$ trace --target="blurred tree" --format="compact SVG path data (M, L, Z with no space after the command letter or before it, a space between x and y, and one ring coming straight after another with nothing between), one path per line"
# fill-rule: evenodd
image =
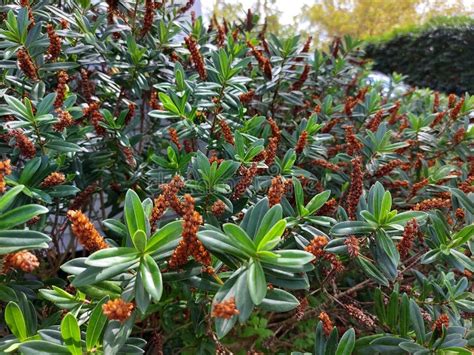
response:
M329 39L333 37L348 34L355 37L362 38L378 35L398 27L424 22L430 18L441 15L451 15L463 13L468 13L472 11L472 5L468 2L461 0L448 1L444 0L318 0L317 4L304 7L299 18L308 24L308 29L313 33L315 29L320 31L321 40Z

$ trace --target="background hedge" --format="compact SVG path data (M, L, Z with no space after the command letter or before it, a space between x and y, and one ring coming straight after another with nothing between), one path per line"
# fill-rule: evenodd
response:
M427 87L444 92L461 94L474 91L474 19L461 17L453 19L436 19L423 26L416 28L410 28L394 31L380 38L373 38L366 47L367 57L374 60L374 69L387 74L397 72L409 76L406 80L409 84L421 87Z

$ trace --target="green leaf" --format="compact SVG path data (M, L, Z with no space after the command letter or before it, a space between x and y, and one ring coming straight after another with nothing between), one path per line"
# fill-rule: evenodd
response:
M356 258L358 263L366 274L377 282L382 285L387 286L389 285L388 281L386 278L374 264L368 259L360 255Z
M409 299L406 293L404 293L402 297L402 300L400 310L400 334L402 337L406 337L408 333L409 329L410 313L410 308Z
M295 192L295 201L299 217L300 216L302 216L306 215L307 210L306 212L304 205L304 194L302 186L298 178L294 177L293 178L293 184Z
M20 341L24 341L28 337L26 325L24 316L19 306L14 302L9 302L5 309L5 321L12 334L16 336Z
M280 242L281 238L286 228L286 220L282 219L275 224L263 237L259 243L257 247L257 251L264 250L271 250Z
M267 285L265 275L262 267L259 261L255 260L250 263L248 275L247 282L251 299L255 305L259 305L263 300L266 294L267 290Z
M265 297L259 307L263 310L273 312L287 312L291 310L296 308L299 304L298 299L290 293L286 291L279 289L273 289L268 291Z
M224 232L229 236L231 241L235 241L236 242L235 246L243 248L245 252L251 256L255 254L256 247L255 247L254 243L247 234L242 228L232 223L227 223L223 225Z
M40 340L32 340L34 341L29 341L22 344L20 346L21 353L25 355L47 355L66 354L71 355L71 353L67 347L54 343L46 341Z
M103 330L105 325L107 321L107 317L103 314L102 305L108 301L109 297L106 296L100 300L97 304L92 311L87 328L86 337L86 345L87 351L90 351L96 347L98 343Z
M2 196L0 198L0 211L3 211L9 207L14 200L14 198L26 187L23 185L17 185L9 190Z
M79 326L76 319L72 313L68 313L63 319L61 323L61 334L66 346L70 352L74 355L82 355L81 342L81 335Z
M410 300L410 317L412 325L416 335L417 340L420 344L425 342L425 329L424 322L420 309L415 300Z
M34 249L47 248L51 238L44 234L36 231L26 230L6 230L4 231L0 231L0 255L2 255L25 249Z
M154 253L158 249L172 241L177 239L181 237L182 229L182 221L174 221L167 224L163 227L158 229L149 239L146 248L146 252Z
M103 268L118 264L132 261L138 259L138 255L135 249L131 248L121 247L117 247L113 248L108 248L100 250L95 252L86 259L85 263L90 266L101 267Z
M353 328L351 328L345 332L341 338L339 342L339 344L336 351L336 355L351 355L355 345L355 332Z
M247 215L251 216L251 223L255 223L255 229L253 229L254 234L243 226L245 222L242 222L241 227L246 230L250 237L254 236L254 241L257 246L262 239L267 233L278 221L282 219L283 214L281 205L275 205L269 209L265 209L265 207L268 207L268 200L265 198L255 205L254 209L248 211L245 217L247 217ZM263 218L262 217L262 212L264 213Z
M346 221L337 223L330 231L330 234L336 236L345 236L353 234L356 235L366 235L374 232L375 228L367 222L361 221Z
M45 207L40 205L30 204L31 205L26 205L16 208L5 213L0 216L0 230L8 229L17 225L24 223L28 221L32 218L39 215L47 213L49 210Z
M137 230L133 235L132 240L133 244L135 247L137 251L142 252L146 249L147 243L147 238L146 233L142 230Z
M133 237L137 230L148 231L146 217L139 197L133 190L129 189L127 192L125 199L124 212L127 225L129 231L130 237Z
M145 255L140 265L140 271L142 279L143 284L145 289L151 296L157 303L161 298L163 290L162 276L160 270L158 266L151 256Z
M331 193L331 191L330 190L326 190L316 195L310 200L306 206L306 210L307 209L309 214L312 215L324 205L328 199Z

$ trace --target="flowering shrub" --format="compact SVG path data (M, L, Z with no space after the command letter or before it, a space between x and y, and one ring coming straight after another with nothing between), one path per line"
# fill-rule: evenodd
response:
M2 352L83 354L88 353L123 354L266 352L312 351L317 354L416 353L468 354L473 341L469 316L473 311L472 276L474 161L471 154L473 131L469 124L474 101L469 95L448 97L425 90L412 90L400 96L368 83L359 42L347 38L335 40L327 53L310 49L311 40L275 38L256 24L257 17L250 13L241 23L231 24L213 19L207 29L200 18L186 17L192 1L184 5L147 0L143 3L78 1L30 3L4 5L0 39L2 55L0 173L0 253L3 261L0 285L4 327L0 348Z

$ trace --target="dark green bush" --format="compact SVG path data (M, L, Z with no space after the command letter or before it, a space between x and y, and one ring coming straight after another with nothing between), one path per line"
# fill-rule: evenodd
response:
M373 40L366 47L367 57L374 60L374 69L389 74L396 72L407 75L406 83L420 87L427 87L448 93L455 93L460 94L474 91L474 21L470 19L458 20L434 21L422 27L393 32L381 38Z

